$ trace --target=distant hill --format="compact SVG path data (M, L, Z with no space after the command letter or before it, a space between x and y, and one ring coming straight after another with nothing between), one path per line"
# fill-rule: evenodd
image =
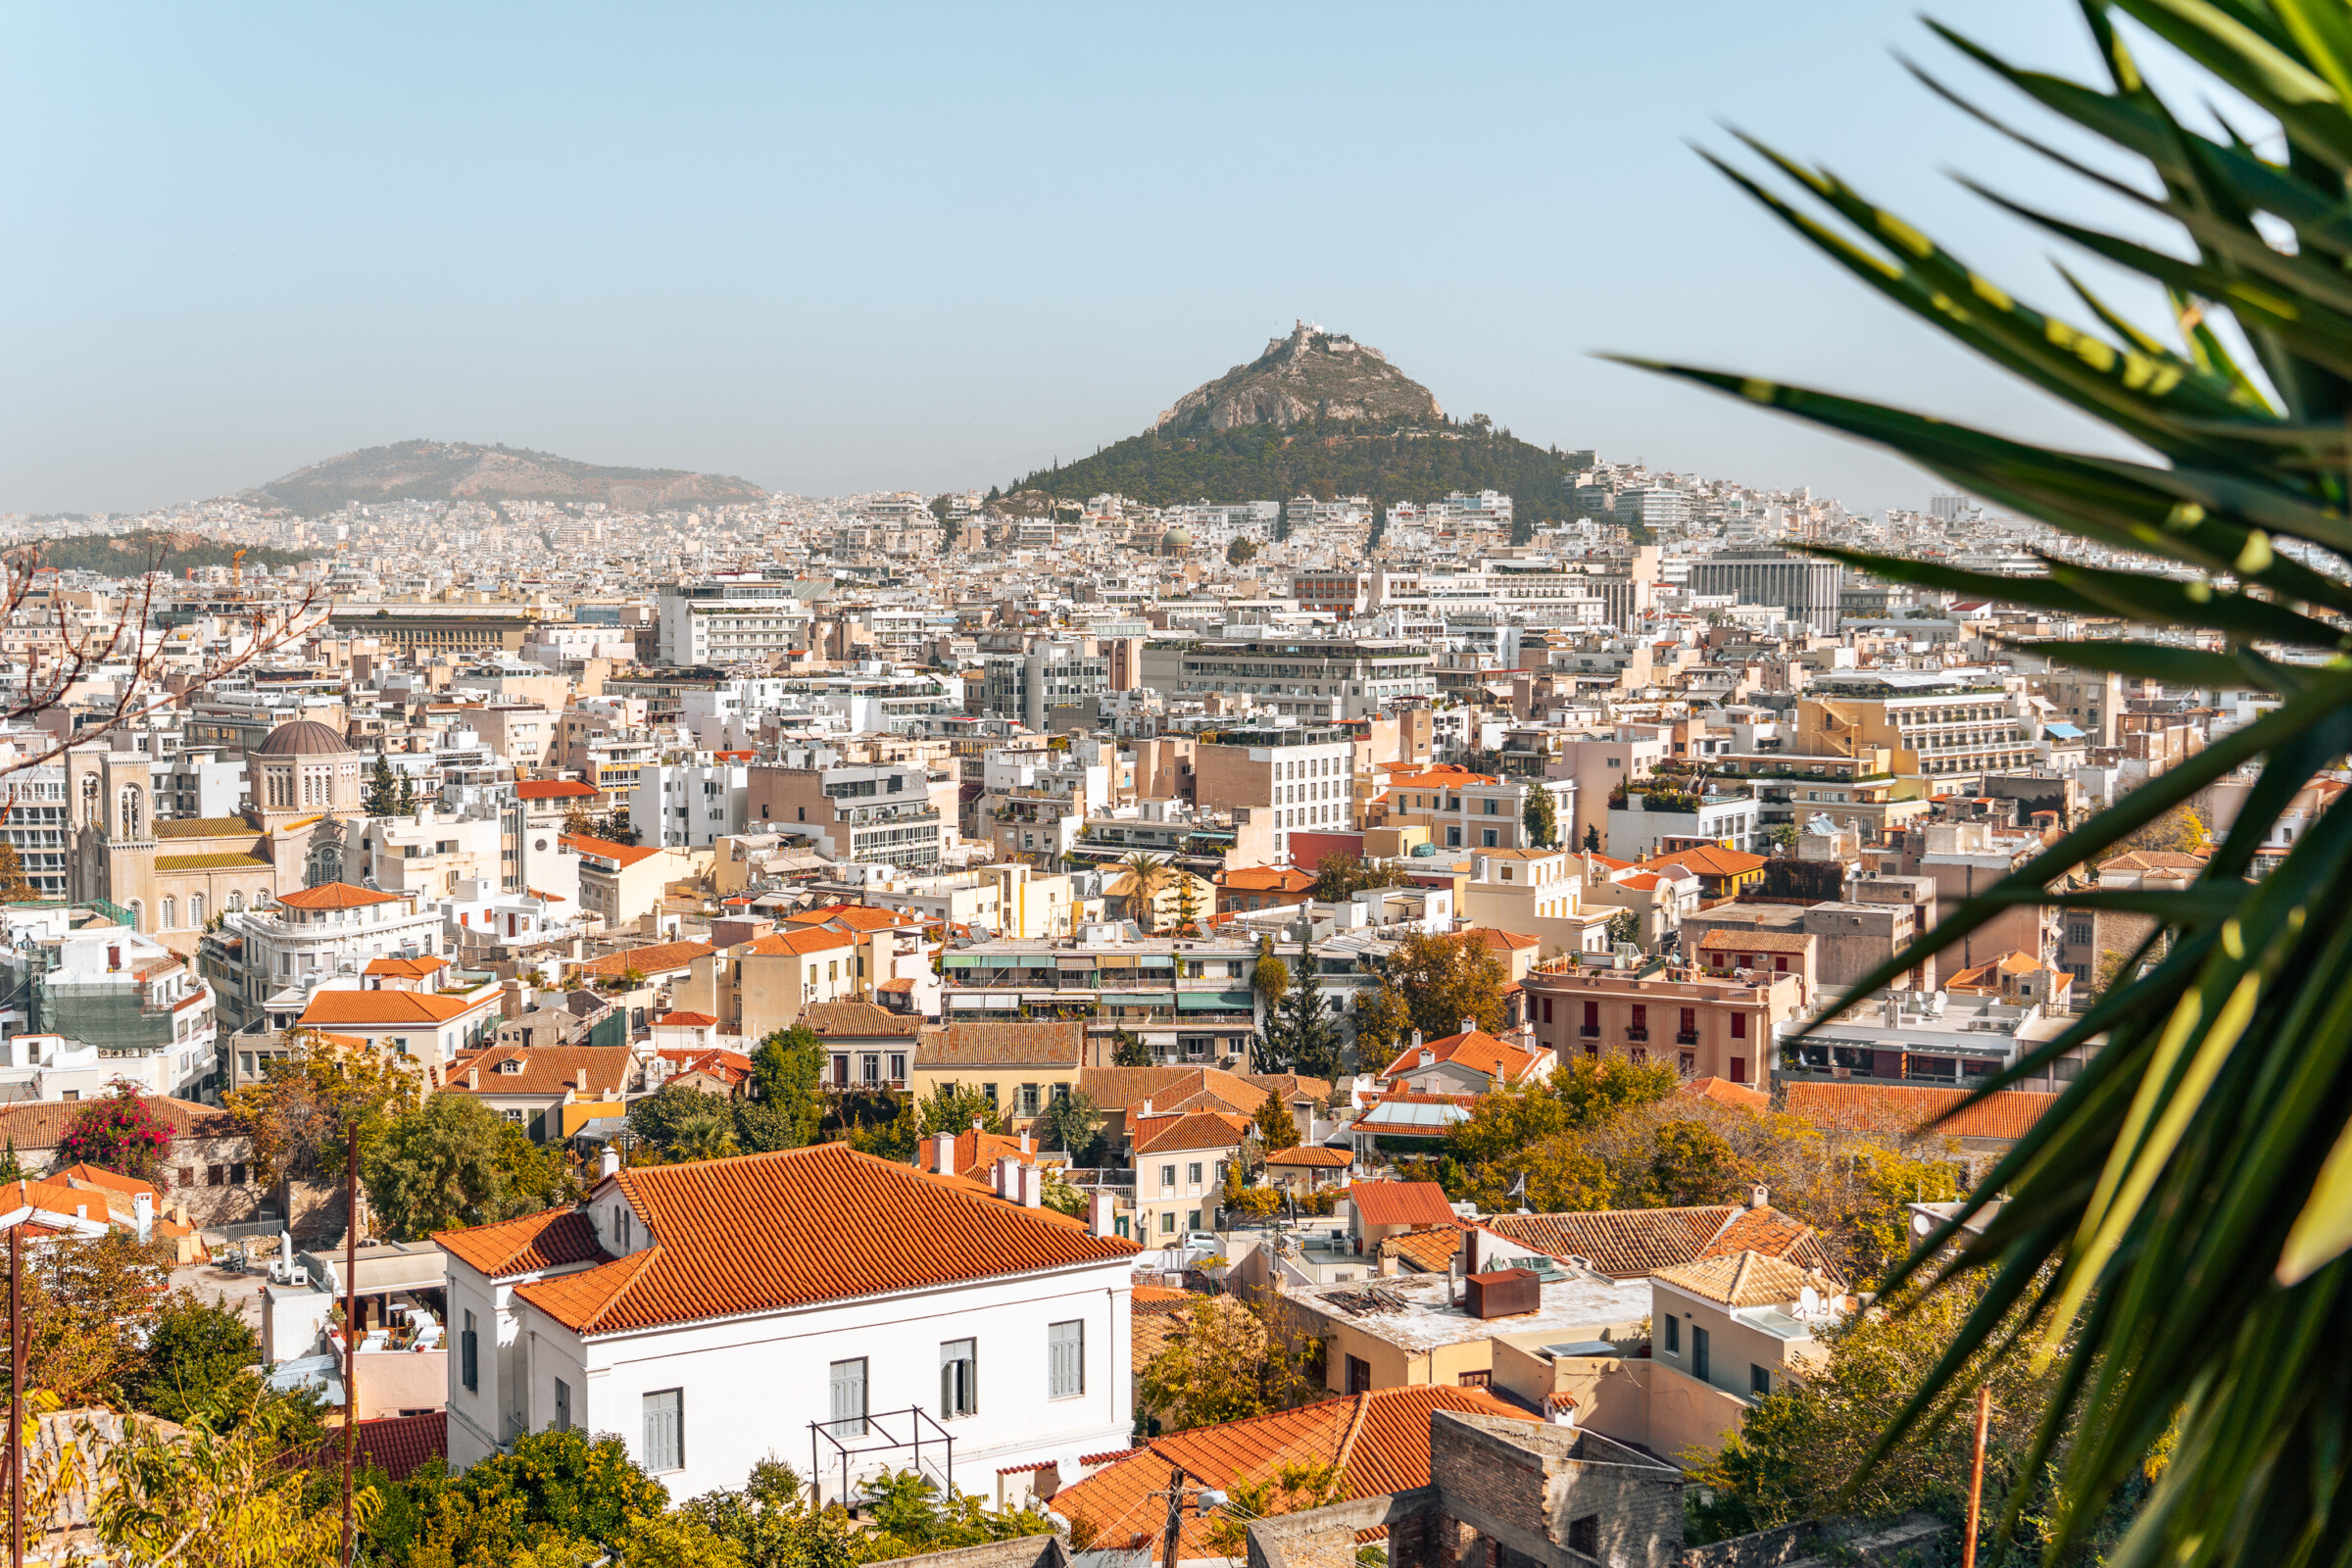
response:
M1076 501L1109 491L1152 506L1352 495L1367 495L1376 505L1438 500L1452 491L1495 490L1513 496L1515 515L1525 523L1564 517L1575 469L1568 455L1516 439L1479 416L1467 424L1447 419L1433 394L1366 345L1302 324L1287 338L1271 340L1263 354L1186 394L1149 429L1082 460L1036 471L1009 488Z
M241 499L281 505L303 515L322 515L350 503L374 503L399 499L506 501L601 502L623 511L646 511L758 501L766 493L741 478L678 470L593 466L548 454L498 446L414 440L337 456L247 492Z
M83 535L41 541L27 547L37 554L39 565L64 570L85 570L117 577L131 576L156 568L180 576L190 569L232 565L237 546L191 532L144 530L118 536ZM306 554L257 547L247 549L243 563L247 567L283 566L309 558Z

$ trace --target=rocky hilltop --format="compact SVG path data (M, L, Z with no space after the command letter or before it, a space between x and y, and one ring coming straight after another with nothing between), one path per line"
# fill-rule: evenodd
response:
M239 498L262 504L275 503L307 516L327 514L348 503L372 503L404 498L501 501L602 502L616 510L638 512L760 500L765 492L744 479L679 470L595 466L530 450L464 443L414 440L344 454L276 479Z
M1267 424L1282 428L1312 420L1440 422L1445 416L1430 391L1396 368L1379 350L1301 320L1288 337L1272 339L1258 357L1193 390L1157 417L1153 430L1178 436L1219 432L1240 426Z

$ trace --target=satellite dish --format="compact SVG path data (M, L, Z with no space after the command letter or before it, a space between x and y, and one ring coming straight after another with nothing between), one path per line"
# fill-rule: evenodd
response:
M1927 1236L1933 1228L1933 1223L1927 1214L1914 1214L1911 1224L1914 1234L1923 1237Z
M1822 1301L1817 1291L1812 1286L1804 1286L1800 1291L1798 1299L1801 1310L1809 1315L1818 1311Z

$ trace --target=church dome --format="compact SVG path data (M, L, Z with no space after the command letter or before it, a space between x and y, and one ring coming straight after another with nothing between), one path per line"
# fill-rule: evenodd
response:
M1174 551L1190 549L1194 544L1194 537L1189 529L1180 524L1169 527L1163 534L1159 542L1161 550Z
M304 719L288 722L273 729L254 752L258 757L348 756L351 750L343 735L324 723Z

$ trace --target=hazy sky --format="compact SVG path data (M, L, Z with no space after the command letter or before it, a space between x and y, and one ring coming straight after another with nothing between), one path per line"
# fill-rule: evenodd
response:
M1934 483L1889 458L1593 360L1596 349L1658 353L1870 394L2067 440L2082 434L1834 270L1702 165L1686 141L1728 146L1727 121L1837 169L2039 303L2060 300L2044 242L1944 178L1955 166L2082 213L2072 186L1930 96L1888 55L1898 45L2008 112L2015 100L1954 60L1909 16L1915 0L1672 5L1016 7L9 7L0 23L0 510L123 510L234 491L341 451L416 436L525 445L594 462L709 469L802 493L987 484L1122 437L1303 317L1380 347L1457 414L1486 412L1523 437L1768 485L1811 484L1858 509L1922 504ZM1946 14L2020 60L2086 74L2089 55L2071 4L1972 0Z

